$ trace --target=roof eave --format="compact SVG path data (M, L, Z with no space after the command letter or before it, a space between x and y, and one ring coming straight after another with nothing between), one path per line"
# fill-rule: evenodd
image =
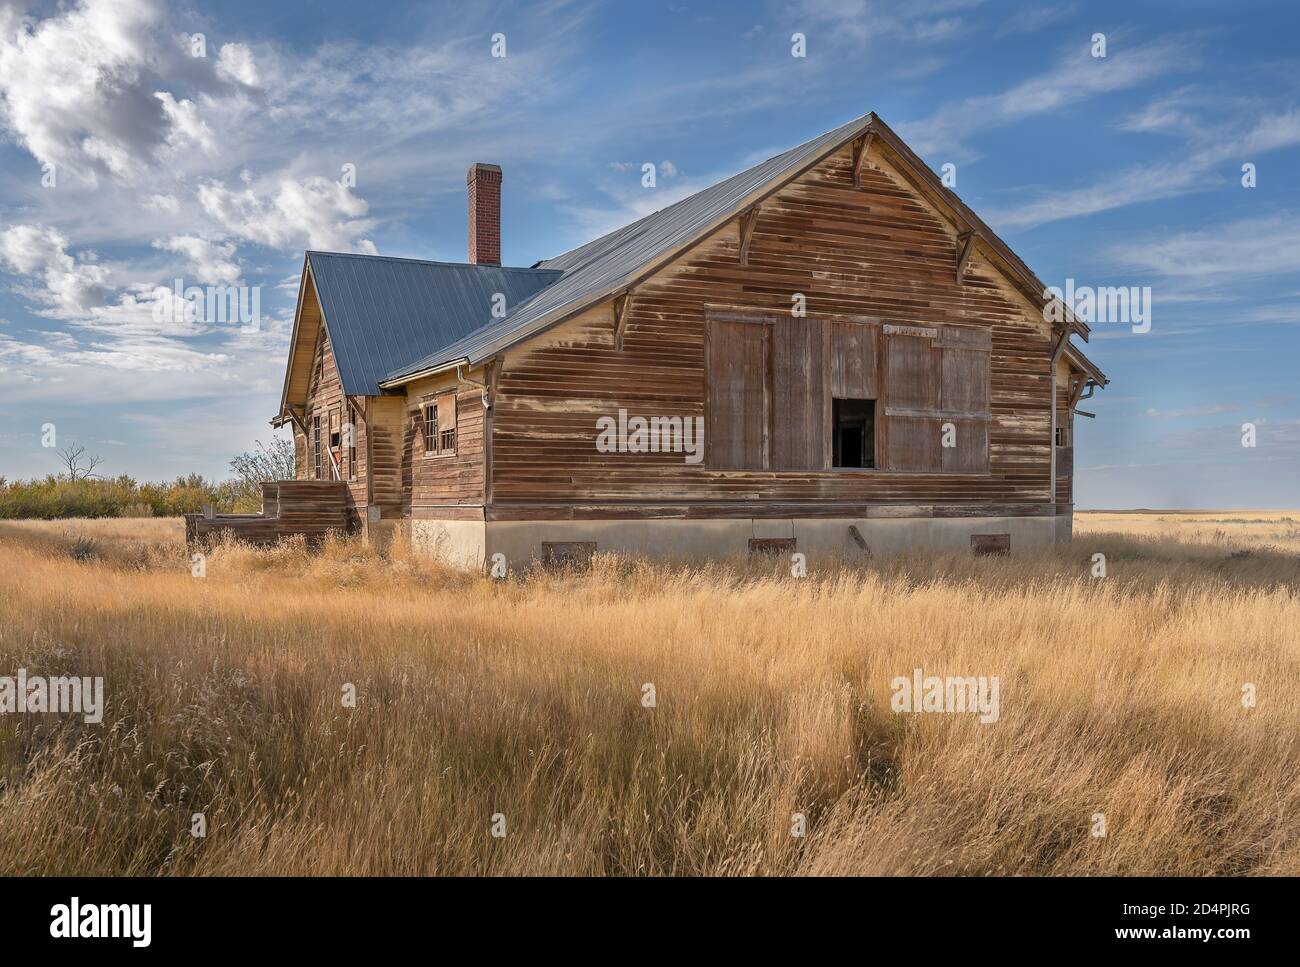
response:
M309 271L309 251L304 256L303 266L300 275L300 284L295 308L294 321L291 334L289 362L286 367L279 410L271 422L272 426L278 428L276 420L282 427L288 404L287 397L293 361L293 350L296 345L300 329L303 298L305 286Z
M441 374L457 368L471 365L469 357L460 357L437 365L387 379L379 382L378 386L383 390L395 389L408 383L421 379Z
M1100 387L1106 386L1109 382L1108 377L1077 347L1067 342L1065 349L1065 357Z

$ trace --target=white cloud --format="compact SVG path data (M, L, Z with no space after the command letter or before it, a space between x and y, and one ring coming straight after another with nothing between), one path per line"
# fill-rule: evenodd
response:
M220 48L217 64L217 73L228 80L236 81L250 87L258 86L259 76L251 50L247 45L240 43L226 43Z
M182 235L155 241L154 247L184 255L194 278L187 280L187 284L218 285L236 285L240 283L241 272L239 264L235 259L235 245L230 241L208 239L200 236Z
M214 179L200 185L198 197L203 209L228 231L242 239L279 249L306 247L334 251L358 251L373 254L377 251L372 242L360 236L374 227L374 221L365 217L369 209L368 203L341 184L319 176L296 180L281 179L271 194L261 196L253 185L234 191Z
M1076 3L1061 3L1063 4L1036 6L1027 4L1020 6L1017 10L999 29L995 35L1000 37L1038 32L1046 27L1069 18L1077 11Z
M46 312L59 316L80 315L86 313L103 300L108 273L103 267L85 262L79 262L65 251L69 241L57 230L44 226L22 224L0 231L0 263L9 271L36 281L39 286L23 288L22 292L43 307Z
M1300 110L1286 110L1235 124L1208 124L1206 118L1191 119L1165 99L1125 121L1126 131L1187 132L1192 142L1180 152L1180 156L1166 163L1148 164L1124 170L1086 186L1046 192L1012 208L988 210L988 221L1001 229L1025 228L1072 217L1082 216L1139 203L1173 197L1222 185L1231 180L1213 173L1226 163L1255 158L1279 148L1300 144Z
M1163 410L1155 408L1149 408L1145 410L1144 415L1154 419L1177 419L1217 415L1225 413L1242 411L1243 407L1239 404L1218 403L1209 405L1173 410Z
M834 39L842 38L854 41L885 39L896 42L900 39L922 42L935 42L948 39L962 30L965 26L960 17L942 15L961 8L976 5L980 0L914 0L906 4L885 4L862 0L800 0L790 8L788 19L796 30L802 25L824 28L820 35Z
M215 138L211 129L200 116L196 104L187 98L179 101L169 92L158 92L156 96L163 106L164 112L171 123L166 139L168 146L174 149L183 149L194 144L209 154L214 154L216 150Z
M1199 231L1142 239L1111 247L1106 254L1115 264L1127 266L1137 272L1148 273L1194 285L1213 285L1225 280L1300 273L1300 222L1293 213L1281 213L1276 215L1241 220Z
M139 172L138 153L150 150L166 138L167 115L154 95L150 38L162 14L158 0L89 0L22 30L9 28L0 38L0 113L17 140L39 160L90 177L106 173L123 179Z
M1127 48L1113 43L1107 58L1092 58L1087 44L1072 47L1060 55L1060 64L1051 70L1031 77L997 94L976 96L950 102L921 121L900 126L900 133L918 154L924 155L940 151L955 152L965 151L963 141L979 131L1062 109L1097 95L1128 89L1156 77L1194 67L1198 59L1196 43L1183 40L1166 40Z

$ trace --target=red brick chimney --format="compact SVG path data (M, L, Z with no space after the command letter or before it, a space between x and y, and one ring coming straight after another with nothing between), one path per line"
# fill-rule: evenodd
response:
M467 176L468 204L468 261L473 264L501 264L500 220L500 203L502 172L498 165L476 163L470 167Z

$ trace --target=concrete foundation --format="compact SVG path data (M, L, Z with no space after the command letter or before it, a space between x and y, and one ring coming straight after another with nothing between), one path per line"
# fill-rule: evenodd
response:
M451 520L415 519L406 522L408 538L414 551L445 561L453 566L467 570L477 570L483 568L488 556L486 552L486 529L488 525L482 520Z
M853 525L873 555L923 552L970 553L972 535L1009 535L1011 552L1049 548L1070 538L1072 516L1068 513L1056 516L1008 517L889 517L855 518L586 520L552 521L486 521L413 520L403 522L413 548L467 570L483 569L499 553L512 569L525 568L543 558L543 543L595 542L597 552L652 557L701 558L747 555L751 539L793 539L798 552L810 555L860 556L864 553L848 529Z

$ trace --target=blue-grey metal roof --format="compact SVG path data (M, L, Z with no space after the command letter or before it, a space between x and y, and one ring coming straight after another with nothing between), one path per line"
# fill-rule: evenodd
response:
M561 279L542 289L505 316L421 356L410 353L388 374L393 380L463 359L475 365L508 345L543 329L558 317L608 297L610 293L635 280L647 266L676 251L733 217L757 192L796 174L866 129L875 115L868 114L707 188L661 210L562 255L539 263L538 269L563 271Z
M308 251L307 256L344 391L348 395L380 395L379 383L395 370L459 340L492 319L493 295L503 293L507 312L563 276L561 270L434 262L409 259Z

